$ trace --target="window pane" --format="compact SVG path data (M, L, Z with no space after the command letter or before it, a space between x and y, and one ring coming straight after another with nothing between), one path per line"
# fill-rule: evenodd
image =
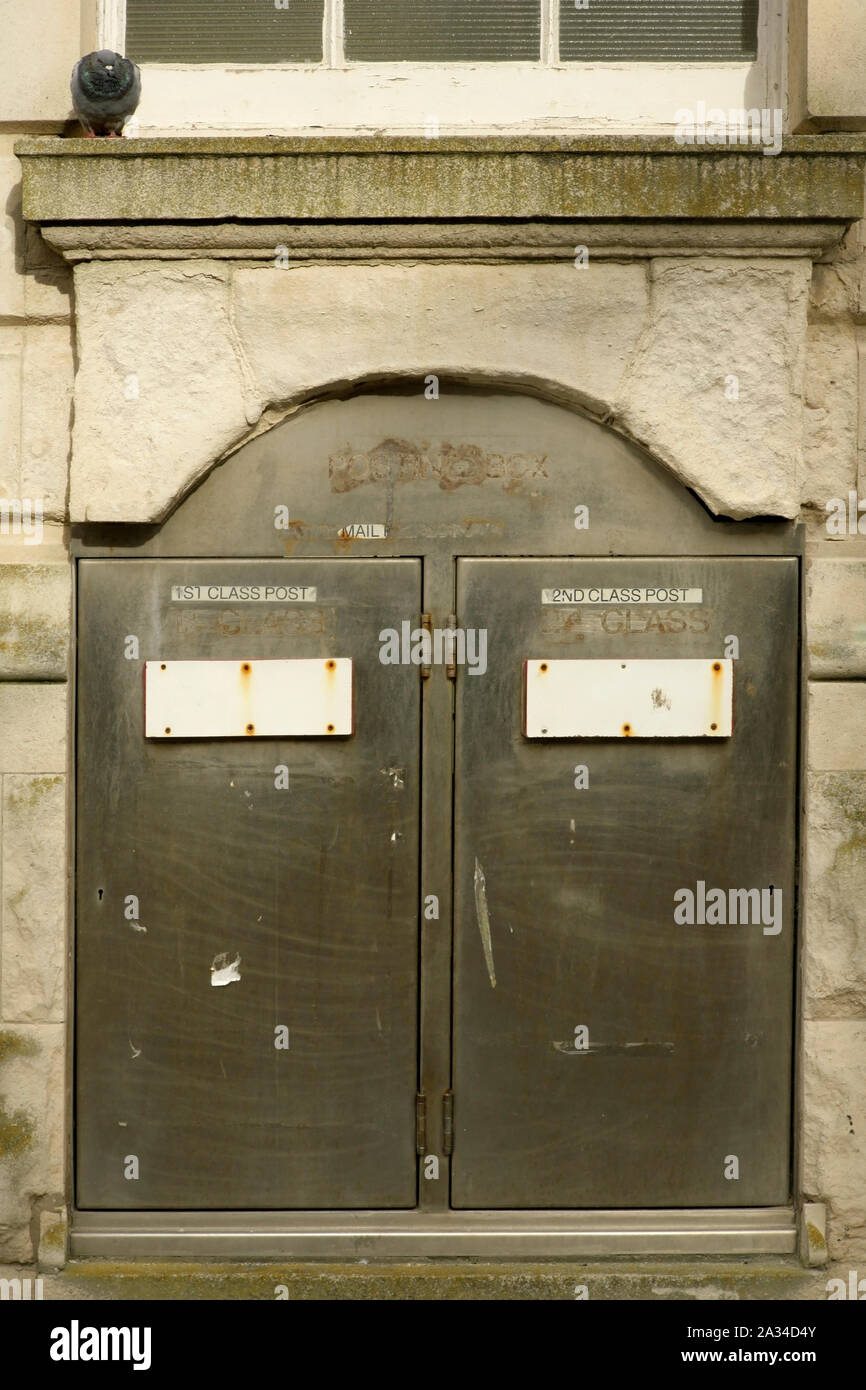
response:
M290 0L287 9L277 9L273 0L127 0L126 54L137 61L201 63L239 62L265 63L321 61L324 0Z
M358 61L429 61L434 62L540 60L540 0L345 0L345 49L348 59Z
M563 61L718 61L755 59L757 53L757 25L759 0L587 0L586 8L576 8L574 0L560 0L560 56Z

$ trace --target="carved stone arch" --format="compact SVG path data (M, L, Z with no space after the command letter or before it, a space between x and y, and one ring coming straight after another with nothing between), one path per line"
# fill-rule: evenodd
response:
M269 267L247 268L214 261L85 263L75 267L79 346L70 500L72 521L158 522L215 465L274 419L323 394L346 394L361 383L439 374L470 385L518 389L577 407L644 446L716 513L734 517L796 515L798 507L807 262L693 258L605 265L579 272L571 265L306 265L285 272Z

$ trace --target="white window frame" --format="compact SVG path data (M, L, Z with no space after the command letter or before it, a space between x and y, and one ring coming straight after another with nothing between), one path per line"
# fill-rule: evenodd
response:
M537 62L450 63L350 63L344 55L344 0L325 0L323 62L316 64L142 64L143 89L136 134L339 134L388 132L402 135L544 133L573 135L607 133L671 134L681 111L783 110L787 119L784 83L788 0L760 0L757 59L752 62L563 63L559 61L559 0L541 0L542 59ZM125 52L126 0L98 0L98 47Z

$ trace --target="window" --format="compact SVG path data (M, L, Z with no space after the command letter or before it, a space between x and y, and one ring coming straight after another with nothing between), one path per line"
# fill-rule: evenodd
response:
M300 133L391 131L398 134L509 133L671 132L681 108L779 109L787 0L99 0L100 45L129 53L146 71L139 117L142 134L203 132Z
M323 61L325 29L342 33L344 58L351 62L441 62L542 61L542 29L555 28L560 44L549 54L551 61L732 61L755 58L757 50L758 0L409 0L126 0L126 48L131 57L144 62L182 62L317 63Z

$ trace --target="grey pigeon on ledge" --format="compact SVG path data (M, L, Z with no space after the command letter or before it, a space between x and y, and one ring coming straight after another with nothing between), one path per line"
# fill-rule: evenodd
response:
M119 137L126 121L136 109L140 98L141 83L139 68L130 60L108 49L87 54L78 61L73 70L70 84L74 111L87 136L108 136Z

